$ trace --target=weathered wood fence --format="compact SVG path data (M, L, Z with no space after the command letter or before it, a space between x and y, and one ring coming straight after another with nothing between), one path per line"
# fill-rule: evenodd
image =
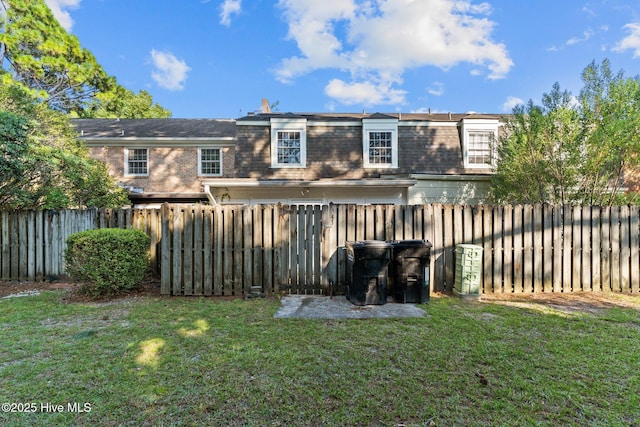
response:
M109 209L96 209L74 210L60 210L0 211L0 280L53 280L65 274L64 263L64 253L67 237L76 232L99 228L138 228L150 235L152 240L151 251L152 267L157 271L157 236L155 232L159 227L159 212L151 210Z
M170 295L244 295L257 288L266 293L280 292L325 294L342 291L345 280L345 256L342 247L348 241L425 239L433 244L430 267L431 283L435 290L451 290L454 280L456 244L471 243L484 247L482 287L484 293L518 293L596 291L640 292L640 208L633 206L608 207L531 205L523 206L467 206L432 204L411 206L371 205L290 206L282 205L235 206L165 205L159 210L101 210L0 213L0 265L2 278L41 280L64 273L63 264L64 239L73 232L98 227L132 227L141 229L152 237L152 266L160 276L162 293Z

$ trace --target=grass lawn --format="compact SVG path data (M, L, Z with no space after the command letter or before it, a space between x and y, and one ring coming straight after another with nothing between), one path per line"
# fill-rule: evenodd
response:
M64 291L49 291L37 296L0 299L0 426L142 426L200 425L257 426L425 426L510 425L640 426L640 311L633 308L608 307L567 313L548 306L509 306L493 302L471 303L451 297L435 298L425 306L427 317L409 319L325 320L272 319L280 303L274 299L245 301L198 298L135 297L104 303L67 302ZM638 302L640 297L622 297Z

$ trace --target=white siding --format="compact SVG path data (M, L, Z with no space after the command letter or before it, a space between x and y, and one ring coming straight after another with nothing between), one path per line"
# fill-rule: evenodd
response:
M487 202L490 185L490 177L486 176L479 176L466 177L464 176L446 177L424 176L416 175L412 177L418 181L415 186L409 188L408 195L408 204L415 204L436 203L457 204L463 204L474 205Z

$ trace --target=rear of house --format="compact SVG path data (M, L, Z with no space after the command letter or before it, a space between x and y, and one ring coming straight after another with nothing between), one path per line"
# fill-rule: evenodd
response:
M302 204L352 203L359 204L419 204L435 202L476 204L485 200L495 158L495 142L500 132L501 118L495 115L459 114L376 114L316 113L312 114L269 113L249 115L235 120L203 119L146 119L132 120L94 119L74 120L75 124L94 157L106 162L114 176L129 189L132 202L137 205L157 204L164 201L251 204L271 203Z

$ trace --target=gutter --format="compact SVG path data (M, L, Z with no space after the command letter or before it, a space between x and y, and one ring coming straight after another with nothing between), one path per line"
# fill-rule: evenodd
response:
M349 180L320 180L306 181L302 180L298 181L294 180L258 180L248 179L244 180L240 179L214 179L203 181L205 192L210 191L210 187L232 187L236 188L243 187L288 187L292 188L299 187L329 187L340 188L363 187L409 187L413 186L417 183L417 179L371 179Z
M211 188L210 185L204 185L204 191L211 205L216 206L218 205L218 203L215 198L211 192Z

